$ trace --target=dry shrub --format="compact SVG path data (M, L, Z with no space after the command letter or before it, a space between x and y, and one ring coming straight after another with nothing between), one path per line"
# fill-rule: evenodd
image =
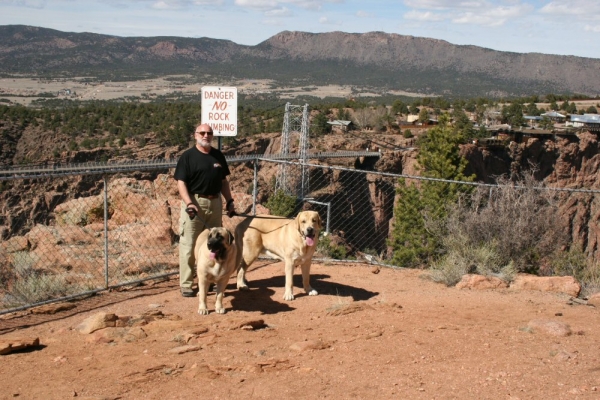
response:
M446 254L432 264L431 279L437 282L450 286L457 284L461 279L463 275L470 273L475 273L487 276L494 276L506 281L510 281L514 278L515 271L512 262L507 265L503 265L498 254L495 243L489 243L478 245L473 245L468 237L460 235L448 235L444 237L442 241Z
M559 220L558 203L555 192L541 188L541 183L534 180L531 173L518 182L514 183L504 179L500 179L497 187L479 187L460 201L457 207L449 211L448 219L444 223L444 236L443 241L446 254L439 260L438 264L449 263L456 270L457 261L462 259L467 271L477 272L486 275L494 274L508 280L516 272L538 273L541 266L546 264L567 242L567 235Z
M568 251L560 253L550 262L550 272L552 275L567 276L573 276L582 284L581 296L586 297L592 294L600 291L600 264L591 257L587 257L580 249L573 247Z
M581 277L580 282L582 285L581 296L588 297L593 294L600 292L600 265L596 262L592 263L594 264L587 265Z

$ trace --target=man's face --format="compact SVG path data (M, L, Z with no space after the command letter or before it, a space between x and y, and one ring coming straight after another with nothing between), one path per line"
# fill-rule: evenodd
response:
M202 126L197 127L195 132L195 136L196 142L199 145L204 148L210 148L213 136L213 134L212 129L206 127L201 125Z

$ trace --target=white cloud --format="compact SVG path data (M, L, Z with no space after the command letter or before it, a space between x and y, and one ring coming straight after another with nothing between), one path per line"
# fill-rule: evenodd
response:
M359 10L356 12L356 16L360 18L371 18L375 16L373 13L364 11L363 10Z
M411 20L428 22L435 21L441 21L447 18L443 14L439 13L435 13L428 11L412 11L405 13L403 17L406 19Z
M181 5L176 3L176 2L159 1L154 3L151 7L151 8L161 10L165 10L180 9Z
M340 21L335 21L331 20L327 17L320 17L319 19L319 23L325 25L334 25L338 26L342 24L341 23Z
M196 0L192 2L196 5L205 6L203 5L214 6L224 5L224 0Z
M541 13L551 15L561 16L562 15L583 15L581 16L596 14L596 15L600 13L600 2L593 0L563 0L559 1L552 1L541 8Z
M422 1L410 0L406 0L405 4L415 7L403 15L405 19L423 22L427 22L448 20L455 24L468 25L488 26L493 27L505 25L510 20L515 20L528 15L534 12L533 6L529 4L523 3L519 0L504 0L505 4L511 4L506 6L500 5L494 5L492 2L483 0L464 1L440 0L428 0Z
M344 2L344 0L235 0L234 4L241 7L258 10L268 10L280 8L289 5L303 9L316 11L321 10L324 3L329 3L340 4Z
M488 5L488 1L480 0L465 1L447 0L404 0L404 4L410 8L425 9L441 10L452 9L465 9L482 8Z
M261 22L262 25L271 26L285 26L285 25L281 20L277 19L266 19L262 21Z
M452 19L452 22L458 24L470 24L486 26L490 26L494 27L503 25L507 20L504 18L494 17L486 15L471 13L461 13L460 15Z
M278 5L278 1L274 0L235 0L234 4L241 7L254 9L261 10L267 10L276 8Z
M294 13L289 9L285 7L282 7L282 8L271 10L265 12L265 16L270 17L290 17L294 15Z
M587 32L600 33L600 25L596 25L592 26L590 25L586 25L583 30Z
M0 0L0 4L4 4L8 5L24 7L29 8L41 9L45 7L47 2L44 0Z

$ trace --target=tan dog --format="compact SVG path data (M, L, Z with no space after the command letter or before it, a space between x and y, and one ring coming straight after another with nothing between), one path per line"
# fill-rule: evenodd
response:
M262 253L284 260L285 268L285 287L284 300L293 300L293 273L294 267L300 265L302 272L303 286L306 293L310 295L318 295L317 291L310 286L310 270L312 258L318 243L319 234L322 226L319 214L314 211L302 211L293 219L267 215L261 215L254 217L250 217L240 223L236 228L236 240L242 241L243 254L237 277L237 288L244 291L248 288L245 278L246 268Z
M208 288L211 283L216 283L216 292L215 313L224 314L225 310L222 303L224 292L229 279L239 263L241 252L238 245L234 243L234 237L227 229L220 227L213 228L204 230L198 237L195 247L196 264L197 268L199 306L198 313L206 316L209 312L206 304Z

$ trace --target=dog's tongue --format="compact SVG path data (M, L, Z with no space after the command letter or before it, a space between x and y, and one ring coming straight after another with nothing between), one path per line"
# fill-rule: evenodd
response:
M216 253L214 252L210 252L209 254L209 258L212 260L214 260L216 257Z
M306 245L309 246L309 247L314 245L314 241L313 238L307 237L306 238Z

